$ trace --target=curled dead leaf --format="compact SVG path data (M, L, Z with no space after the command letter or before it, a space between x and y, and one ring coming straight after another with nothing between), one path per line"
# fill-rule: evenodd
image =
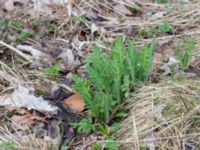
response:
M84 101L82 97L81 97L79 93L75 93L75 94L64 100L63 103L69 106L73 111L78 113L79 112L83 111L84 109Z
M57 149L56 146L60 144L61 140L61 134L59 124L60 126L60 121L55 119L54 119L49 122L47 135L45 137L45 141L50 145L54 144L53 145L53 149Z

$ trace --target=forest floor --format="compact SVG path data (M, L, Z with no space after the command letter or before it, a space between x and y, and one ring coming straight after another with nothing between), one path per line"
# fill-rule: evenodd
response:
M191 150L200 149L200 83L199 79L200 71L200 53L199 49L200 41L200 2L196 0L182 0L178 1L168 0L96 0L72 0L72 4L61 5L55 4L46 6L45 2L40 9L34 10L34 1L26 0L2 0L0 4L0 125L0 149L35 150L60 149L91 149L95 150L106 149L167 149L175 149ZM138 85L134 92L128 93L121 104L122 111L118 112L118 116L102 129L86 133L78 132L94 127L83 123L81 129L77 127L77 123L91 112L85 106L84 100L74 88L73 75L77 75L87 78L87 66L84 61L92 52L92 48L95 44L105 52L109 51L108 45L112 45L117 37L122 37L126 48L129 40L135 40L136 49L141 49L144 43L150 44L155 38L158 42L154 54L152 70L147 81ZM177 55L177 50L181 50L181 54L187 54L187 56Z

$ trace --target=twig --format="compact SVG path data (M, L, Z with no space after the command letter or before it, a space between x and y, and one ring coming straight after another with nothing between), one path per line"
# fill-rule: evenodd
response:
M6 43L2 41L0 41L0 45L2 45L8 48L16 53L25 59L30 62L32 62L31 57L23 53L19 50L10 45L9 45Z
M70 87L64 84L58 84L59 86L69 91L70 92L75 92L75 90L74 90Z

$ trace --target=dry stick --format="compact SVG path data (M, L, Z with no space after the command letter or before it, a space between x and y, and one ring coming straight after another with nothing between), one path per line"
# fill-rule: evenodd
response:
M73 93L77 91L74 90L70 87L64 84L58 84L59 86L67 90L68 90L68 91Z
M9 45L2 41L0 41L0 45L2 45L6 47L15 52L26 60L30 62L32 62L31 57L23 53L19 50L10 45Z

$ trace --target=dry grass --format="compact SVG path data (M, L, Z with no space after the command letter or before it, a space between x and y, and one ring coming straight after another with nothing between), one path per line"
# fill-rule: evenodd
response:
M0 127L0 143L2 148L8 149L25 150L44 150L48 149L48 147L46 143L45 143L43 139L35 138L35 135L30 134L28 135L21 135L20 133L16 133L14 134L10 132L8 128L4 126L5 127Z
M127 104L126 109L131 110L129 116L122 123L122 129L117 133L117 137L125 143L122 142L122 147L125 147L129 149L139 149L143 146L150 148L151 147L156 147L160 149L183 149L190 146L199 149L200 147L199 143L200 143L199 137L200 137L199 121L200 107L200 82L198 80L183 79L179 80L175 80L163 81L162 83L145 86L138 90L130 96L127 100Z

